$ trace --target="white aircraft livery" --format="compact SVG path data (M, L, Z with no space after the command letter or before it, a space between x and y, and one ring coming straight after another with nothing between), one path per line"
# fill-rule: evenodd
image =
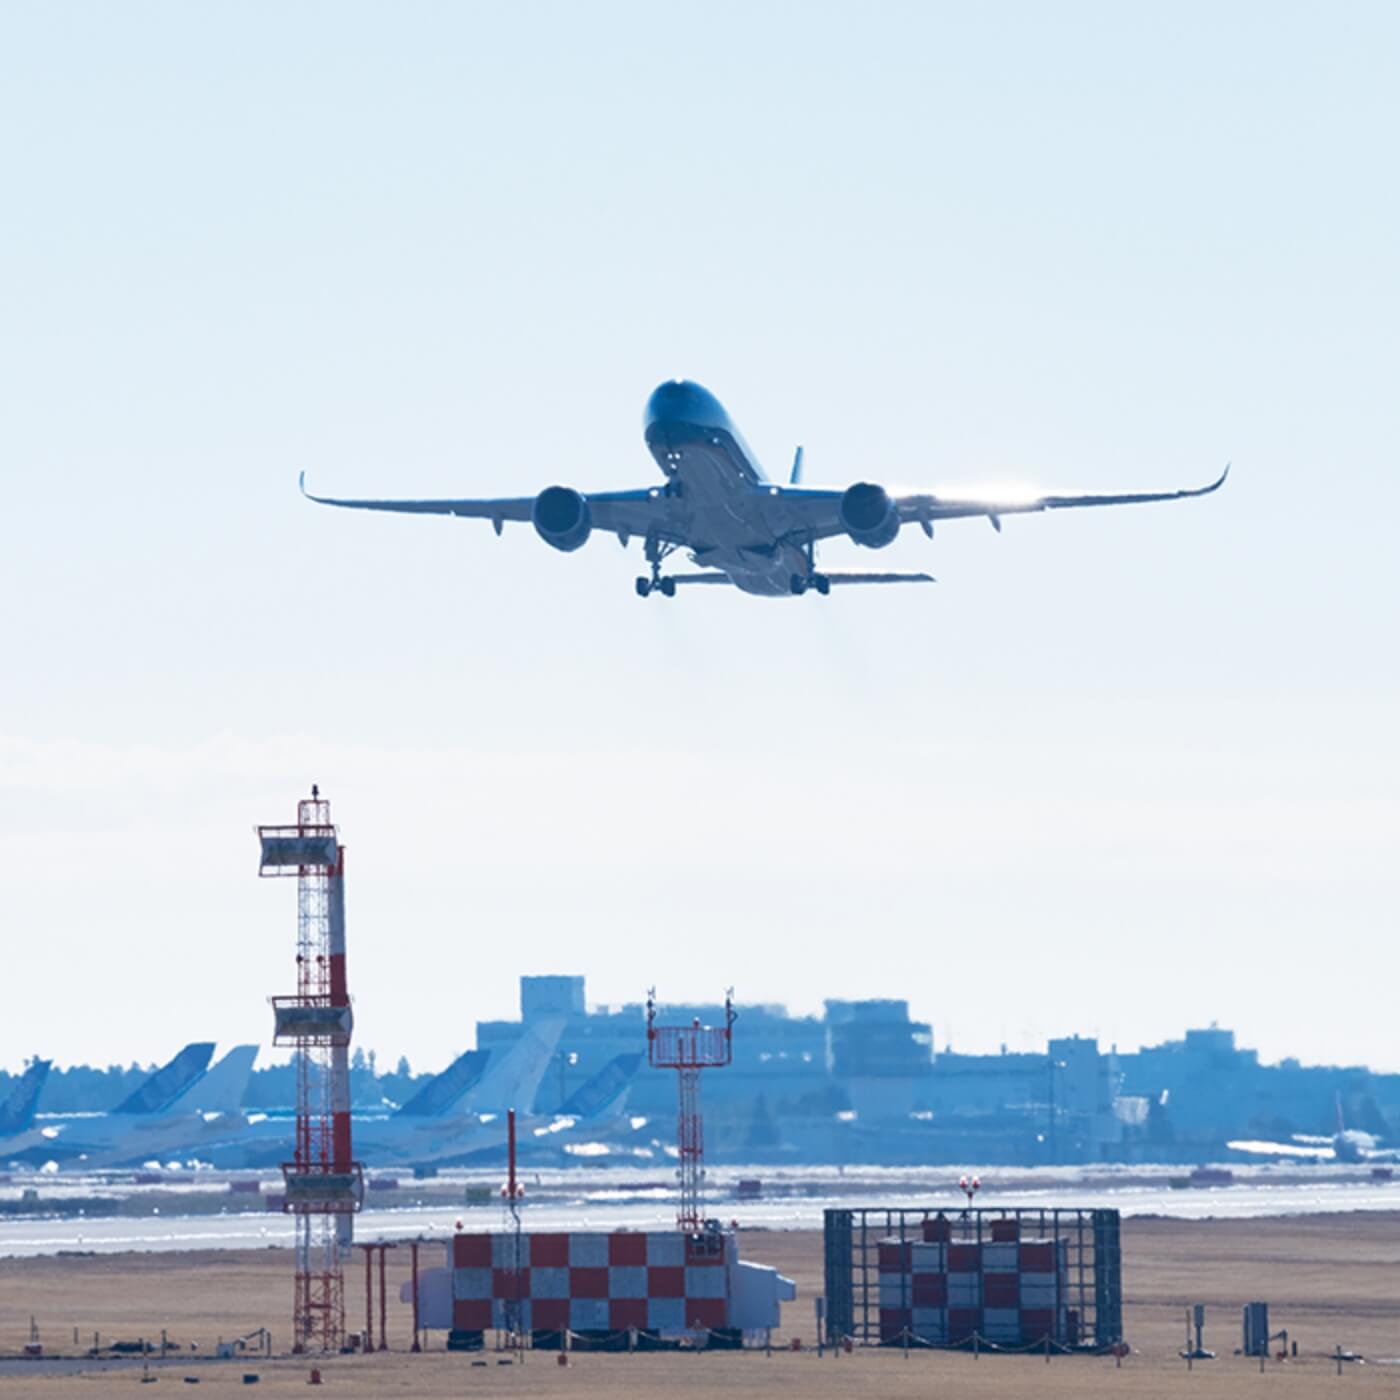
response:
M1229 468L1207 486L1167 491L1112 494L978 494L892 491L864 480L842 489L803 486L800 446L787 484L772 484L718 400L698 383L680 379L661 384L649 398L645 415L645 442L665 478L663 486L587 494L555 484L530 497L440 500L341 499L310 494L301 479L302 492L317 503L350 508L489 519L498 535L506 522L531 522L543 541L566 553L582 547L594 529L614 534L625 547L633 537L642 540L651 575L636 578L637 594L673 597L679 584L731 584L750 594L775 597L828 592L833 585L934 581L924 572L819 571L816 566L816 542L840 535L873 550L891 544L904 524L916 524L931 538L936 521L971 516L985 516L999 532L1002 515L1054 509L1164 501L1208 494L1223 484ZM683 549L699 572L662 574L664 560Z

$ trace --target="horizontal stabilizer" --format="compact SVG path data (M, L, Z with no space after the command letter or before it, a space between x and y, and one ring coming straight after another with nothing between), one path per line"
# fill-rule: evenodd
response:
M933 576L920 572L904 572L892 571L880 572L858 571L822 571L833 587L860 584L925 583L932 583L936 581Z

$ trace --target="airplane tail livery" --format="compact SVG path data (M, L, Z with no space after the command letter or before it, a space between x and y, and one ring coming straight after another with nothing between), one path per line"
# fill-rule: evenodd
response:
M565 1017L546 1017L527 1025L518 1041L498 1059L494 1050L483 1077L463 1098L462 1108L473 1113L502 1112L512 1107L523 1113L529 1113L567 1022Z
M184 1047L175 1057L153 1073L111 1112L120 1115L141 1115L158 1113L167 1108L205 1072L215 1048L214 1043L193 1043Z
M26 1131L33 1126L38 1099L51 1067L51 1061L35 1058L29 1065L22 1076L14 1083L8 1096L0 1106L0 1136L8 1136Z
M626 1099L644 1056L638 1052L617 1055L569 1097L556 1112L559 1117L575 1117L587 1120L600 1117L610 1112L621 1113Z
M162 1115L189 1111L207 1114L234 1113L240 1108L259 1047L255 1045L242 1045L235 1047L205 1073L190 1083L161 1110Z
M395 1117L441 1117L451 1110L481 1080L491 1053L483 1050L472 1050L462 1054L424 1086L395 1112Z

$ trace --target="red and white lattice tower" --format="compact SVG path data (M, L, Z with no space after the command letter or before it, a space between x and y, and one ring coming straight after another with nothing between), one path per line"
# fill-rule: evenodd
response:
M732 1061L732 1026L737 1017L732 1004L733 989L726 991L724 1027L703 1026L697 1017L690 1026L656 1026L655 989L649 991L646 1005L649 1064L678 1070L678 1133L680 1198L677 1215L678 1230L696 1235L702 1231L703 1157L703 1122L700 1105L700 1070L728 1066Z
M352 1155L348 1057L353 1023L346 974L343 852L328 804L313 785L311 798L298 803L296 826L259 826L261 876L296 876L298 884L297 987L295 996L274 998L274 1044L293 1046L296 1071L297 1104L293 1161L283 1163L285 1187L284 1210L296 1219L296 1270L293 1319L294 1351L340 1351L345 1339L344 1266L352 1252L354 1215L363 1200L363 1173Z

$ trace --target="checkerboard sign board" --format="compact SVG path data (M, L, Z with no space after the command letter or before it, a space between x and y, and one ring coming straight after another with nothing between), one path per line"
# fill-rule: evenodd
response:
M779 1302L795 1297L794 1286L767 1267L740 1261L734 1233L618 1232L605 1233L459 1233L449 1242L451 1330L457 1334L509 1331L539 1333L618 1334L631 1330L659 1337L675 1337L696 1332L740 1332L777 1326Z
M884 1239L878 1246L880 1340L887 1345L909 1342L956 1346L977 1336L989 1344L1028 1347L1047 1340L1060 1346L1077 1343L1078 1318L1068 1304L1066 1240L1009 1238L972 1243L957 1243L936 1239L914 1240Z

